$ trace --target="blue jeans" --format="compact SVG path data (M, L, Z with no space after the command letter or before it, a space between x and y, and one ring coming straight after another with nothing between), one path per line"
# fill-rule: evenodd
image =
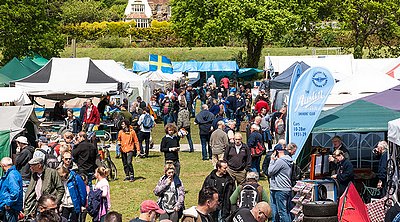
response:
M116 146L116 156L120 156L121 154L120 150L120 146L117 141ZM117 133L117 139L119 135L119 130Z
M96 124L88 124L87 131L88 132L92 132L95 125Z
M11 210L5 210L4 212L4 216L2 220L5 222L17 222L18 220L18 216L19 212L18 212L13 209L9 209Z
M190 130L190 129L187 130L188 134L186 135L186 139L187 138L190 150L190 152L193 152L194 150L193 142L191 137Z
M256 156L252 157L251 162L251 166L250 170L253 172L258 172L256 173L260 174L260 168L261 154L260 156Z
M210 139L210 135L200 135L200 139L202 147L202 159L205 160L212 159L212 153L211 148L209 143ZM208 150L208 157L207 155L207 151ZM208 149L207 149L207 145L208 145Z
M172 123L173 122L173 118L172 115L168 114L163 116L163 120L164 126L168 123Z
M272 221L275 222L279 221L280 222L290 222L291 218L288 209L288 203L291 195L291 191L285 191L271 190L270 200L272 211Z

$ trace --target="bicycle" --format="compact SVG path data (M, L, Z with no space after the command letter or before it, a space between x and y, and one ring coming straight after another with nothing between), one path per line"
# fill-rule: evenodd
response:
M116 167L111 158L110 151L109 152L110 145L102 145L98 147L100 148L99 149L101 165L102 166L110 170L110 173L108 177L109 180L117 180L117 176L118 172Z
M100 140L102 142L101 145L98 145L98 148L100 156L100 165L110 170L110 173L108 177L109 180L117 180L117 169L111 158L110 151L109 152L110 145L105 145L105 141L106 142L111 140L111 134L108 132L104 130L99 130L95 132L96 139Z

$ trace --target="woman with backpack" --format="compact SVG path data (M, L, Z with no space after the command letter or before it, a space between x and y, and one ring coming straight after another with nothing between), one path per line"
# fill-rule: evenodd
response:
M110 170L105 168L106 167L98 167L95 171L94 175L97 180L97 182L95 186L95 190L100 190L102 191L102 195L101 195L103 200L107 200L102 202L102 206L100 206L100 210L97 217L93 218L93 221L98 221L103 222L105 218L106 214L107 214L111 207L110 196L110 187L107 179Z
M180 168L179 155L178 153L180 149L179 141L179 137L176 135L177 131L177 129L176 125L172 123L168 123L165 127L165 131L166 135L162 138L160 146L160 152L164 152L165 162L166 164L169 163L173 164L175 168L175 173L178 177L180 174Z
M174 165L170 164L166 164L164 168L164 175L160 179L157 185L154 190L154 194L159 197L158 201L158 205L167 213L160 215L160 220L168 219L174 222L178 222L179 219L182 215L184 204L185 193L183 183L175 173L175 169Z
M87 192L86 191L86 186L80 175L70 170L63 166L62 166L58 168L57 167L57 171L62 180L64 185L65 191L64 195L61 201L61 215L71 222L78 222L80 217L81 212L85 209L86 203Z

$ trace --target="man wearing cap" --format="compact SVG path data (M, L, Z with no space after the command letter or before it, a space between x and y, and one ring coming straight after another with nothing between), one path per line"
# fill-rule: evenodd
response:
M242 137L241 133L235 133L234 139L235 141L234 143L229 145L224 154L224 160L227 161L228 165L228 172L238 185L242 183L245 179L246 173L250 168L251 164L251 154L250 150L247 145L242 142Z
M57 196L57 203L60 204L65 191L64 186L62 182L60 177L55 169L52 169L45 166L41 157L35 157L29 161L30 168L32 172L32 176L25 197L25 206L24 211L26 215L30 216L34 216L36 213L37 201L42 195L46 195L51 194Z
M338 200L344 192L350 182L354 181L354 175L353 166L351 162L345 156L344 152L341 150L335 150L333 153L333 157L334 157L337 163L336 174L332 175L331 178L336 179L339 186L338 187Z
M213 187L208 187L204 188L199 191L198 200L198 205L183 211L183 216L181 221L184 222L214 222L214 221L210 214L216 210L218 206L219 202L218 201L218 191Z
M292 221L288 210L288 205L290 200L292 187L291 184L291 174L293 161L291 157L285 154L285 150L283 146L279 144L280 145L275 147L275 152L271 155L268 170L268 175L270 179L270 201L273 213L272 221L282 221L280 222Z
M3 218L0 219L5 222L18 222L18 213L22 210L23 204L22 178L20 174L17 170L15 166L13 166L12 159L8 157L1 158L0 164L4 174L1 178L0 189L0 212L3 211Z
M210 145L210 133L212 129L212 123L214 119L214 115L210 112L208 111L208 107L205 103L202 106L202 111L196 115L195 120L195 124L198 124L199 128L200 138L202 149L202 158L203 160L207 160L212 158L212 151ZM208 150L207 147L207 143L208 145Z
M235 94L234 92L230 92L229 96L227 98L225 104L226 102L226 112L227 118L233 120L235 118L234 113L236 109L237 97L236 99Z
M38 147L33 154L33 158L38 157L42 158L44 162L46 159L46 154L49 154L51 151L50 147L48 147L48 140L46 136L40 136L38 140Z
M18 152L17 153L15 160L15 166L16 168L20 173L22 177L23 188L24 194L25 194L31 178L31 173L29 163L28 165L29 160L31 160L33 156L34 151L34 147L28 145L28 141L26 137L22 136L20 136L15 140L20 151Z
M140 213L139 217L136 218L131 220L130 222L151 222L156 221L157 217L162 214L165 214L166 212L160 208L158 204L155 201L151 200L146 200L142 202L140 206Z

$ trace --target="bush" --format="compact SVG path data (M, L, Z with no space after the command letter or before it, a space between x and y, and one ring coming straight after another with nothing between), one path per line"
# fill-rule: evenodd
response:
M122 48L127 47L131 44L129 44L129 40L125 38L115 37L117 36L113 36L109 37L106 37L98 39L96 42L97 47L102 48Z

